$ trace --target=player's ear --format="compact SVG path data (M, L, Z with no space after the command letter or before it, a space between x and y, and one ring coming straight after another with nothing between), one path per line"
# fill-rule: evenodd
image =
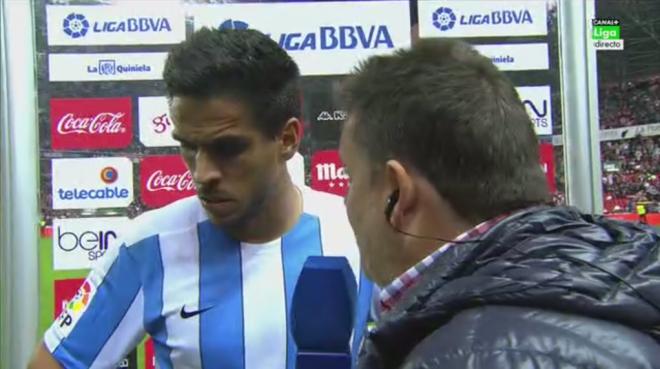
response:
M280 146L281 154L283 160L288 161L298 150L302 136L302 129L303 131L302 122L297 118L290 118L285 124L278 138Z

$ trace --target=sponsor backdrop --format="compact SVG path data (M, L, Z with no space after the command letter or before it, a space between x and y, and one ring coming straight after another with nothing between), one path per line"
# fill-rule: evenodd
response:
M41 331L45 330L55 317L64 328L87 308L91 286L82 283L90 268L103 261L108 250L119 246L131 219L149 210L158 208L195 193L194 183L178 152L177 144L171 137L172 126L162 79L162 72L167 50L201 27L254 28L266 33L288 51L299 64L303 74L304 142L296 165L297 180L318 189L344 195L349 185L336 152L341 124L346 116L335 100L341 78L361 59L411 45L411 17L409 0L395 1L280 2L147 0L143 1L85 0L77 1L33 0L36 6L40 113L42 238L40 246ZM118 368L154 369L153 344L147 339L119 364ZM287 13L286 23L271 16L278 13Z
M255 28L269 35L291 54L303 71L304 137L300 151L305 165L297 181L326 192L345 196L350 183L337 153L340 128L346 116L336 99L341 78L359 61L368 56L387 53L409 45L415 37L466 37L513 79L539 137L552 137L560 126L559 103L554 96L557 91L556 19L546 1L425 1L391 0L303 2L149 0L145 1L89 0L33 0L36 6L41 174L42 239L40 245L40 327L43 332L56 316L61 325L86 309L90 287L81 283L91 268L104 259L107 250L118 246L131 218L195 194L194 183L171 136L172 127L161 75L167 50L201 27ZM154 368L152 343L147 339L117 367L122 368ZM553 145L545 144L540 161L554 190ZM286 12L286 22L271 15Z
M553 148L553 135L561 137L561 129L558 40L557 0L466 1L458 0L419 0L417 17L419 37L424 38L449 37L461 38L473 44L478 51L486 56L516 84L518 93L526 108L541 143L541 164L546 174L550 189L557 195L564 192L564 184L555 182L563 168L555 167L555 158L561 154L561 150ZM559 196L554 199L561 201Z

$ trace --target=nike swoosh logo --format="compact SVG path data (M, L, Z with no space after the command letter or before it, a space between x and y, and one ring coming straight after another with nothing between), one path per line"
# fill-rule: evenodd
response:
M180 316L182 319L186 319L191 318L200 314L214 307L215 306L212 306L202 309L194 311L186 311L185 309L185 305L181 308L180 312Z

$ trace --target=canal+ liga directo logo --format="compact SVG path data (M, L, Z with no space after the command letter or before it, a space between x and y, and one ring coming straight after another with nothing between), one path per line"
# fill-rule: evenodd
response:
M621 37L621 26L619 20L611 18L600 18L592 20L592 35L591 33L594 48L598 50L624 50L624 41Z

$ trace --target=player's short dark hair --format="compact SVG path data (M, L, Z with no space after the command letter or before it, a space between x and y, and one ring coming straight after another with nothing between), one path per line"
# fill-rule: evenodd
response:
M274 137L282 130L287 120L293 117L300 118L301 108L299 77L299 68L289 55L271 38L258 31L249 29L243 30L217 29L202 28L194 33L185 41L172 48L167 58L163 74L168 96L183 96L200 98L219 97L237 98L249 106L259 127L267 136Z
M460 215L469 220L482 221L512 210L549 201L549 193L545 176L539 164L538 140L529 117L512 83L486 58L462 41L443 39L429 39L418 42L411 49L401 50L392 55L372 57L361 64L344 85L344 99L350 116L355 122L354 138L358 146L363 148L375 171L381 170L388 159L396 159L409 164L425 176Z

